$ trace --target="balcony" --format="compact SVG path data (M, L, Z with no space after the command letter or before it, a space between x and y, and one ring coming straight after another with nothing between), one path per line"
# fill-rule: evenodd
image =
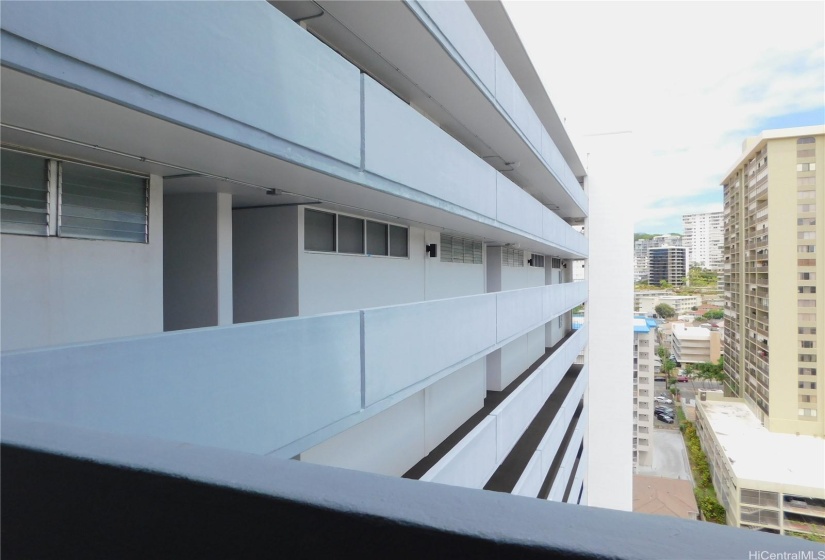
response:
M499 491L511 491L516 487L519 494L536 496L549 471L567 428L587 385L587 369L569 365L582 349L586 340L576 333L566 341L521 384L472 428L463 438L420 476L421 480L479 488L493 483ZM505 470L522 475L516 480L508 480L507 474L499 471L505 461L509 459L514 448L527 433L534 433L540 439L525 459L529 459L529 464L515 468L511 466ZM541 420L542 416L547 422L537 429L530 424ZM501 481L491 480L495 473Z
M2 413L89 429L158 438L288 458L356 424L549 321L587 299L587 284L572 283L349 312L190 330L46 349L2 354ZM586 326L575 333L576 340L587 340ZM573 362L577 353L570 356L565 368Z
M4 122L71 140L76 134L72 119L51 119L33 114L26 108L32 92L63 115L91 114L106 106L108 118L83 124L89 142L151 161L171 161L168 146L176 146L174 165L251 185L264 185L274 176L289 177L290 193L352 206L354 185L365 187L374 195L358 198L362 209L386 213L388 200L392 200L394 215L462 232L471 223L479 235L495 239L512 236L557 248L560 252L582 257L587 255L587 240L547 207L558 194L557 205L570 205L578 216L586 211L586 196L576 181L574 203L565 187L546 195L541 202L511 182L465 146L267 3L251 2L235 5L213 3L205 7L179 3L153 4L150 11L140 4L63 4L50 9L27 2L3 7ZM158 29L152 49L111 48L146 38L138 29ZM76 30L72 37L53 31L66 25ZM94 46L73 39L78 36L95 37ZM165 29L173 21L187 21L185 28ZM228 38L219 48L214 41L215 35ZM559 168L556 175L568 177L573 172ZM545 169L540 184L555 175ZM136 130L134 122L141 122L141 134L124 132ZM47 56L29 58L35 50ZM414 19L407 8L399 4L401 10ZM152 142L162 134L166 142ZM306 179L314 171L321 178ZM39 77L21 76L16 70Z
M417 558L432 556L487 558L556 558L563 556L582 558L657 559L670 546L669 558L744 559L752 549L778 554L792 550L816 554L822 547L804 540L667 517L651 516L524 498L501 493L418 482L198 446L190 446L14 420L3 424L3 553L10 558L79 557L116 558L187 557L212 558L262 557L274 553L284 557L335 557L345 550L372 557ZM673 548L674 534L682 535L691 545Z

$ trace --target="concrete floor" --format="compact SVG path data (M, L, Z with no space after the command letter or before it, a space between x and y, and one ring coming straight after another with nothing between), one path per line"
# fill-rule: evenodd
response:
M655 476L674 479L692 481L689 465L683 439L680 430L654 429L652 436L653 446L653 467L638 467L636 473L640 475Z

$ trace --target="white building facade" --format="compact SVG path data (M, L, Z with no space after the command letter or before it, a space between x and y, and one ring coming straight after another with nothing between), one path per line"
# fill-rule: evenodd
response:
M682 323L672 323L671 348L677 362L682 365L709 362L716 363L721 355L722 331L717 328L712 328L688 326Z
M653 441L654 419L655 374L659 371L656 363L657 323L654 319L636 316L634 320L634 428L633 446L634 467L651 467L653 463L653 456L654 448Z
M676 311L677 315L685 315L695 312L694 307L697 308L702 304L702 297L698 295L676 295L671 292L649 292L641 291L635 293L635 303L636 311L647 314L651 313L655 313L655 307L663 303L669 305Z
M629 481L614 475L630 471L630 454L608 468L590 465L587 435L615 424L615 419L592 417L589 323L574 331L571 310L589 301L588 281L572 282L573 262L589 258L588 237L570 226L589 227L588 176L500 4L430 3L245 2L241 3L3 3L2 23L3 219L2 331L4 416L77 430L153 438L555 500L629 509ZM588 476L628 485L615 495L588 496Z
M697 266L717 272L721 272L723 268L724 230L724 212L709 212L711 213L689 214L682 217L684 230L683 245L688 249L690 257L690 266Z

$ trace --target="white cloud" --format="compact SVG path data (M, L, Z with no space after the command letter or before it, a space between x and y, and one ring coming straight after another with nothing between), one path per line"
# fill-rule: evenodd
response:
M533 2L523 0L504 3L540 76L582 156L586 160L586 135L632 129L637 161L632 193L634 221L653 225L667 216L702 211L698 208L660 203L665 199L679 200L710 192L722 193L719 181L739 154L744 136L766 118L822 107L825 100L825 4L816 2ZM610 180L610 169L599 169L603 180Z

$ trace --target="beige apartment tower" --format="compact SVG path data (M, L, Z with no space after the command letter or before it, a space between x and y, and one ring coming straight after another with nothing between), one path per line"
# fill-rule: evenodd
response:
M825 260L819 256L825 249L825 180L822 175L825 164L825 125L799 128L767 131L744 142L743 153L724 179L725 248L724 259L725 318L724 351L727 395L741 398L770 432L825 436L825 365L818 358L818 351L825 343L825 301L819 301L818 296L822 291Z

